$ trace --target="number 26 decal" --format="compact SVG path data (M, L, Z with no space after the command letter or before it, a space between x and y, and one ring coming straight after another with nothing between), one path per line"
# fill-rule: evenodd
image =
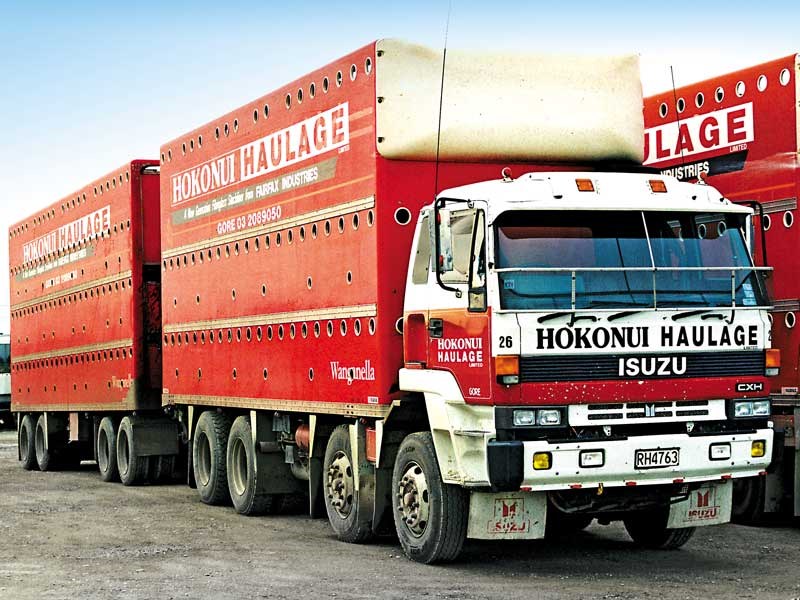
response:
M513 345L513 341L512 336L501 336L499 339L499 348L511 348Z

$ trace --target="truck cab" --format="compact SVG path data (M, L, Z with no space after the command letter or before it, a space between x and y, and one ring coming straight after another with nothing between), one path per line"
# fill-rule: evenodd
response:
M731 509L730 479L762 474L768 466L772 442L768 376L780 366L771 345L763 267L754 266L747 242L751 209L730 202L711 186L682 183L670 177L636 173L534 173L445 190L420 214L406 288L404 340L405 366L400 375L401 389L423 393L443 479L447 483L504 494L532 493L526 505L543 508L541 534L546 520L624 519L629 533L649 545L680 545L692 527L728 521Z

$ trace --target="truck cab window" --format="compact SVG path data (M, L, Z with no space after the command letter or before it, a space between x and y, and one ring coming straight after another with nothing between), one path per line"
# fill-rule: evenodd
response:
M412 280L413 284L427 284L429 275L431 262L431 247L430 220L428 216L425 216L420 224L416 252L413 265Z

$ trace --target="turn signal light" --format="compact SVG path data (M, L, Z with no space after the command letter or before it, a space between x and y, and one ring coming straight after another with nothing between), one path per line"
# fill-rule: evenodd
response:
M495 357L495 369L498 380L503 384L507 385L519 383L519 355L500 355Z
M533 458L533 466L534 470L549 470L551 467L551 453L547 452L540 452L538 453L534 453Z
M653 193L667 193L667 188L665 182L662 180L650 180L648 182L650 188Z
M766 350L766 361L765 365L766 367L765 372L766 376L775 376L780 373L781 359L780 349L776 348L771 348Z
M583 192L594 192L595 190L592 179L575 179L578 191Z
M752 442L751 449L751 457L760 458L765 456L766 448L766 442L763 440L756 440Z

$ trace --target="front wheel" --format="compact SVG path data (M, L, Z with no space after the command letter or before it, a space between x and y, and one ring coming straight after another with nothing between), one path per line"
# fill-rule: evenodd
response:
M431 434L424 432L408 435L400 445L393 472L394 521L400 543L407 557L415 561L427 564L452 561L460 554L467 532L469 503L467 493L460 487L443 483Z
M667 529L668 511L660 510L637 514L624 520L625 528L635 544L646 548L671 550L679 548L686 544L695 532L695 527L672 529Z

